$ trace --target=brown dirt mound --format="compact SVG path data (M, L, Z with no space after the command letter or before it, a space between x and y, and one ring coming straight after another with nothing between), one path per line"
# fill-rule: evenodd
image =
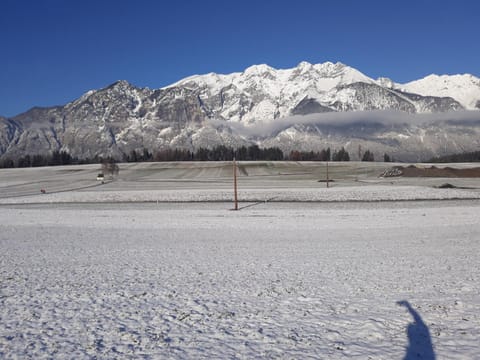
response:
M439 168L435 166L427 167L417 167L413 165L404 167L402 166L397 166L384 172L384 177L394 176L415 177L433 177L456 178L476 178L480 177L480 167L472 168L468 168L462 169L447 167L443 168Z

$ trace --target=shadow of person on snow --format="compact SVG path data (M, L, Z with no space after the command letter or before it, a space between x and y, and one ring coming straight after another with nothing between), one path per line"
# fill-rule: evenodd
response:
M406 307L406 308L413 317L413 323L410 323L407 328L408 341L409 341L404 360L411 360L415 359L432 360L436 359L429 330L427 326L417 312L411 306L408 301L403 300L397 302L398 305Z

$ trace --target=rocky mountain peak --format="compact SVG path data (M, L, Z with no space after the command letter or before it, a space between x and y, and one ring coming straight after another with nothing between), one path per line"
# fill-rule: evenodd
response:
M152 150L178 147L192 149L223 144L234 147L255 143L262 146L277 146L284 150L317 150L324 147L358 146L396 154L397 159L413 157L407 154L411 149L432 155L449 149L465 151L480 144L476 125L462 133L455 125L453 133L448 131L450 125L446 122L441 127L416 125L414 121L399 122L383 128L371 123L365 131L365 127L331 123L330 119L336 119L342 114L348 114L349 123L364 119L367 111L369 118L378 112L409 114L438 114L480 107L480 80L472 75L439 76L433 75L404 85L396 84L388 78L371 79L356 69L341 63L326 62L319 64L302 62L292 69L277 69L265 64L255 65L237 73L195 75L160 89L139 88L122 79L102 89L89 91L76 100L64 106L48 108L35 108L11 119L0 118L0 157L17 157L26 154L45 153L63 149L80 158L99 156L113 156L121 158L132 151L146 148ZM476 124L476 117L464 124Z
M306 72L311 70L313 66L314 65L306 61L302 61L297 65L296 69L300 70L302 72Z
M377 82L377 84L381 86L386 88L391 89L395 88L396 84L389 78L385 77L379 77L376 82Z
M246 77L253 76L260 76L266 73L271 73L276 71L274 68L266 64L261 64L257 65L254 65L247 68L243 73Z
M464 108L471 110L479 109L476 104L480 99L480 79L470 74L444 75L431 74L422 79L421 79L404 84L399 84L398 88L402 90L426 96L445 97L450 97L461 103Z
M134 90L138 88L127 81L125 80L119 80L115 82L101 90L108 91L123 92L130 91Z

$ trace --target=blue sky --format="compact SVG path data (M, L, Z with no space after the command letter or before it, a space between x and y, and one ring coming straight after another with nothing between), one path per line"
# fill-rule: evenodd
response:
M35 106L61 105L73 100L88 90L102 88L121 78L141 87L159 88L187 76L211 72L226 73L243 70L250 65L265 63L277 68L290 68L304 60L314 63L339 61L356 68L371 77L387 76L398 82L408 82L432 73L443 74L470 73L480 77L480 0L405 0L401 1L375 0L240 0L175 0L168 1L156 0L0 0L0 115L13 116Z

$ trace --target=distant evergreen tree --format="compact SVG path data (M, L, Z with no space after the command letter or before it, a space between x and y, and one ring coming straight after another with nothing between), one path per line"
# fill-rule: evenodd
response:
M260 156L261 152L259 147L257 146L259 145L252 145L248 147L247 152L247 160L254 160L252 161L259 160L260 158Z
M209 157L215 161L229 161L233 160L234 154L234 150L223 145L218 145L211 150L211 153Z
M62 163L60 152L58 150L54 150L56 151L53 151L50 157L49 161L49 165L54 166L61 165Z
M205 148L199 148L194 155L194 159L198 161L206 161L210 160L209 155L209 150Z
M4 158L6 159L3 159L0 165L3 168L13 168L15 167L15 163L12 159L8 158Z
M374 154L368 150L366 150L362 157L361 161L366 161L373 162L374 160Z
M153 159L153 155L152 153L147 150L149 149L144 148L143 150L142 161L151 161Z
M327 149L323 149L321 152L322 161L330 161L331 159L331 151L329 146Z
M294 161L300 161L301 159L301 153L299 152L300 151L292 150L289 155L289 160Z
M242 161L247 160L248 152L247 148L245 146L241 146L243 147L237 148L235 152L236 160Z
M384 155L384 162L391 162L391 160L390 156L386 153Z
M44 158L44 162L41 166L50 165L48 166L67 165L72 164L74 159L71 156L68 152L61 150L63 151L54 150L52 154L46 157L43 157ZM41 155L36 155L34 156L38 156L42 157ZM35 166L37 165L33 165L31 166Z
M48 165L48 159L45 157L41 155L37 154L38 155L33 155L31 165L33 167L37 167L44 166Z
M350 156L348 152L342 147L339 151L335 151L332 157L332 160L335 161L350 161Z
M26 167L30 167L31 165L31 159L30 155L26 155L24 156L19 158L18 162L17 163L17 167L21 168Z
M264 152L263 156L264 160L273 161L277 161L282 160L284 159L284 155L282 151L278 147L274 147L272 148L268 148L264 149L263 148Z
M136 151L137 150L131 150L128 156L127 157L127 162L138 162L139 158L139 156Z
M301 151L293 150L289 153L288 158L289 160L294 161L330 161L330 148L326 148L328 149L324 149L319 152L309 151Z

